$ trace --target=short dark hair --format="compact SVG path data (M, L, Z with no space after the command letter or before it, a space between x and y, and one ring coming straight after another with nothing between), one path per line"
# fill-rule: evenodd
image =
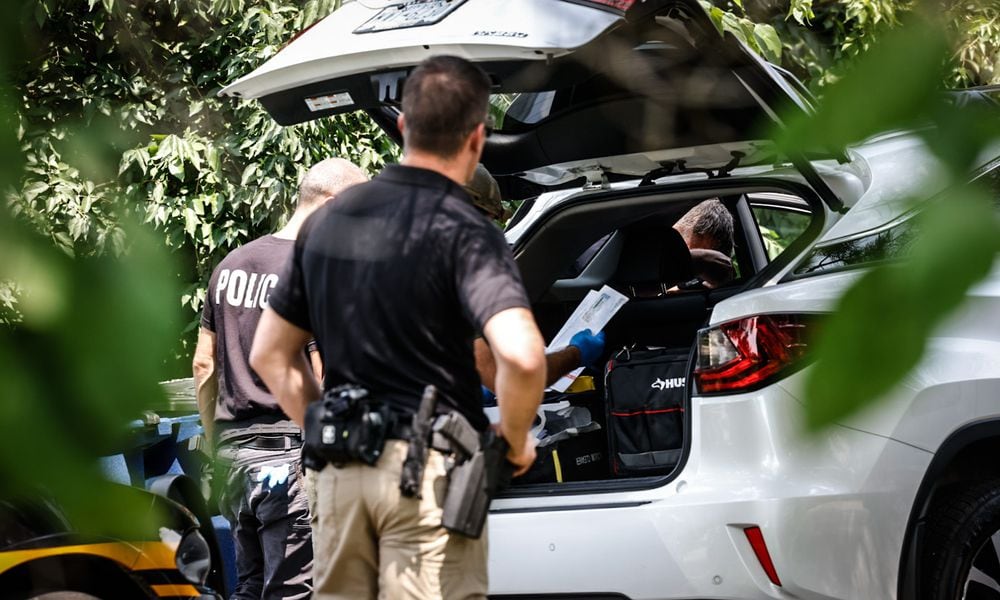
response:
M686 213L674 224L674 228L684 236L686 241L689 236L694 235L704 238L711 243L711 248L728 256L733 253L734 224L732 215L719 199L710 199L699 203Z
M490 79L480 68L461 58L453 56L436 56L421 62L405 81L402 99L402 107L405 120L404 142L408 147L446 157L454 156L460 149L463 141L474 128L486 120L490 87Z

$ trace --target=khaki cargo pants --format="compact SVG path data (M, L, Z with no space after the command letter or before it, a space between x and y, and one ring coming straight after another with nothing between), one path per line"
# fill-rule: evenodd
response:
M310 505L313 512L314 571L314 598L321 600L410 600L439 599L444 600L485 599L487 591L487 532L478 541L450 534L440 526L446 482L444 455L432 450L429 455L422 485L422 499L402 497L399 490L400 473L408 445L403 441L389 440L377 465L371 467L358 463L339 468L328 465L321 471L308 473Z

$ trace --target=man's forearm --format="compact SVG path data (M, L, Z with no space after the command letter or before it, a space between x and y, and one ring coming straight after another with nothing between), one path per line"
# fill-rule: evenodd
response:
M256 331L250 354L250 364L263 381L287 416L301 427L303 426L306 407L320 396L320 388L306 355L302 350L312 336L309 332L295 326L280 316L272 308L267 308L262 315Z
M300 354L297 358L285 364L273 363L263 368L257 368L258 373L278 402L285 414L300 427L304 427L304 420L306 409L310 403L318 399L321 394L316 377L304 355Z
M500 313L488 322L485 329L494 353L496 368L495 392L498 398L501 432L517 455L523 450L543 394L546 375L546 361L544 353L544 345L530 312L524 309L513 309ZM494 343L490 336L495 337L500 344Z
M566 348L550 353L546 355L546 368L545 387L549 387L562 377L580 366L580 350L574 346L567 346Z
M197 342L192 363L192 372L194 380L196 399L204 433L210 447L214 443L214 424L216 404L218 395L218 381L215 346L216 340L215 333L203 327L199 331Z
M497 370L495 359L487 342L482 338L477 338L474 343L474 356L477 371L480 377L481 384L490 390L495 392L495 385Z
M536 415L541 399L541 391L544 387L544 373L542 369L531 371L510 368L501 362L497 367L496 385L502 433L512 447L519 450L526 440Z
M324 369L320 353L316 350L311 350L308 352L309 356L309 360L312 372L319 386L322 388L324 376Z
M194 379L197 404L205 437L211 447L214 442L214 425L216 402L218 394L218 380L217 375L213 369L209 374L195 373Z
M580 366L580 350L573 345L545 355L546 367L545 387L550 386L566 374ZM495 388L497 377L497 366L488 345L480 339L476 342L475 351L476 365L482 384L492 391L496 392Z

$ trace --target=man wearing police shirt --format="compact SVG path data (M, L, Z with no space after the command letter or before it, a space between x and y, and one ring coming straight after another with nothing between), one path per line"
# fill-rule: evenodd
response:
M310 214L348 186L367 181L367 174L347 160L332 158L313 165L300 182L296 209L285 226L275 234L261 237L229 253L211 274L193 365L201 422L221 467L215 474L221 483L220 509L231 525L235 547L237 580L232 599L301 599L310 598L312 553L306 497L300 476L301 428L290 421L249 365L250 346L257 324L292 250L300 226ZM305 357L302 345L298 352Z
M496 391L500 401L500 432L510 445L508 459L519 473L526 471L536 457L529 430L542 396L545 367L543 341L532 316L516 264L499 229L476 211L462 187L472 175L484 146L490 79L474 65L454 57L434 57L421 64L405 82L399 127L405 140L402 164L388 167L369 183L350 189L314 215L302 229L285 276L273 294L254 341L251 362L291 418L301 424L308 404L321 396L299 348L314 335L326 367L324 388L356 383L393 408L405 423L417 410L423 388L430 383L438 389L438 412L458 411L480 432L490 425L480 406L480 382L473 355L473 340L482 335L490 345L497 365ZM363 599L368 598L484 598L487 592L485 535L476 540L448 533L440 524L446 482L445 457L434 449L429 454L419 499L400 495L400 473L409 445L402 439L390 439L374 467L357 462L325 467L314 480L319 525L315 534L314 593L317 598Z

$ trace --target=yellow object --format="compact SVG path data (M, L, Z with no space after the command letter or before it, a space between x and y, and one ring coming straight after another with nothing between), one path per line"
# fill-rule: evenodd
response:
M556 480L559 484L563 482L562 476L561 465L558 454L557 450L552 450L552 454L554 467L555 470Z
M32 560L51 556L73 554L85 554L111 559L127 568L135 570L160 569L176 569L174 550L162 542L140 542L133 544L121 542L106 542L108 543L88 544L0 552L0 572Z
M569 393L577 393L594 390L595 388L593 377L588 375L582 375L575 378L566 391Z
M198 596L201 594L193 585L161 584L151 586L154 592L159 596L175 597L176 596Z

